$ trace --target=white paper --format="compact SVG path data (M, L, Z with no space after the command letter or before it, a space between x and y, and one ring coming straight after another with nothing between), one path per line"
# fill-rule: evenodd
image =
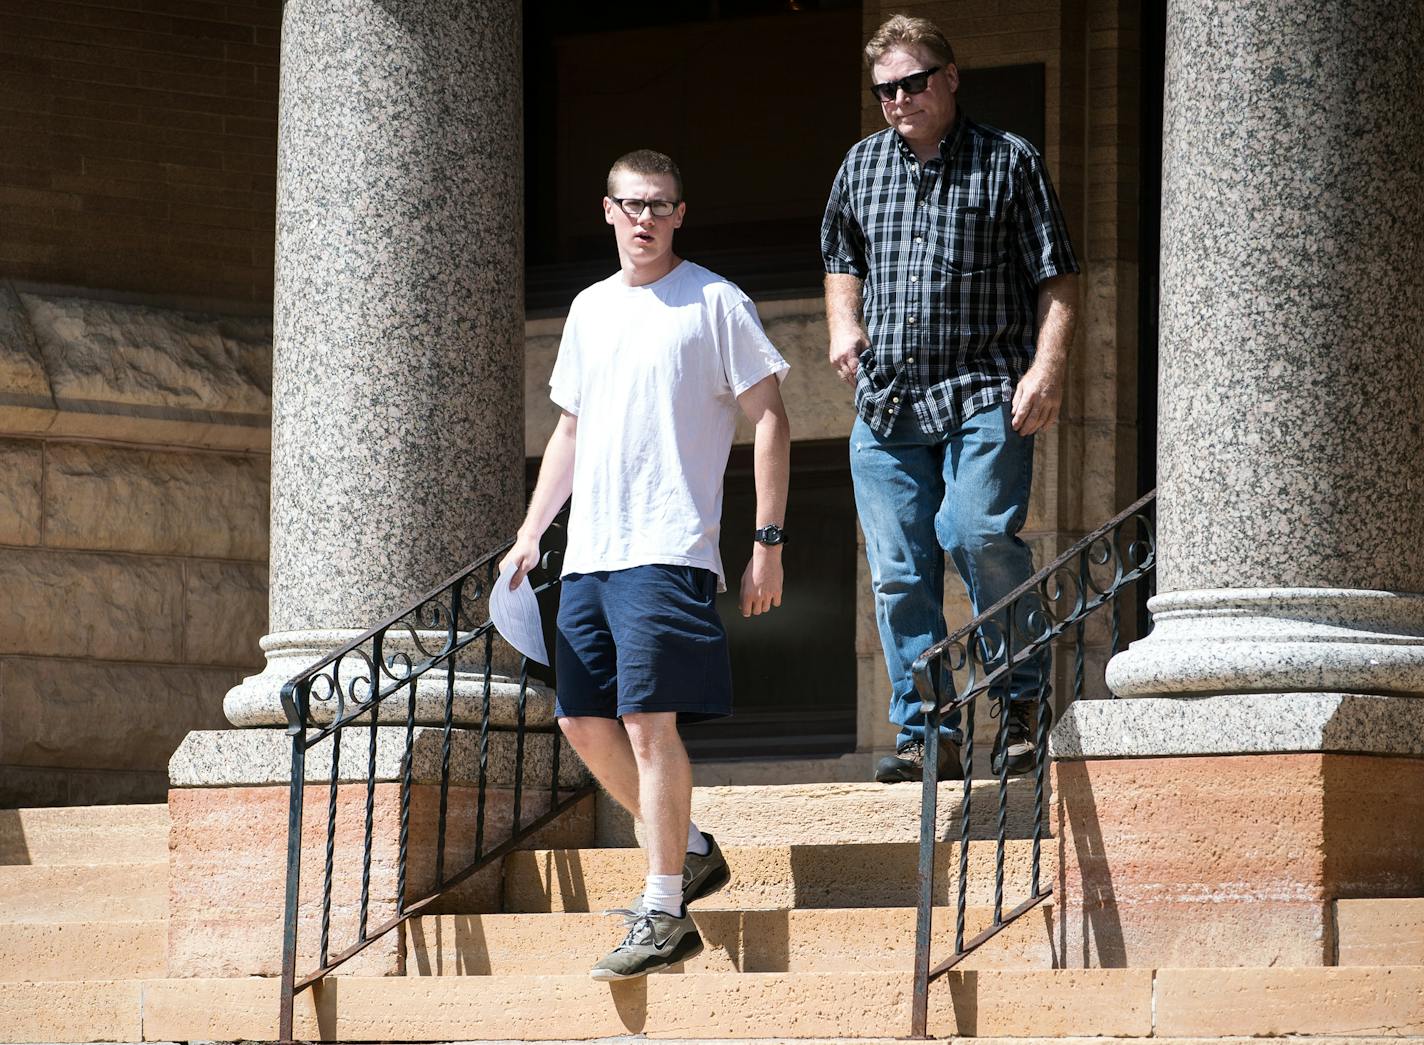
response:
M523 655L542 664L549 665L537 599L526 575L512 592L508 586L516 568L511 563L499 575L490 594L489 604L492 621L499 634L511 645Z

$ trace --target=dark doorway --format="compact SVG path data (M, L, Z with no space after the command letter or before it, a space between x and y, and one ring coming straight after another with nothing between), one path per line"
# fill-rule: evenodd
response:
M755 495L750 447L735 447L728 467L724 499L721 550L728 588L718 599L718 610L727 628L732 662L735 713L731 718L688 727L683 731L689 751L696 757L841 754L856 748L856 687L855 624L857 548L856 516L845 441L794 443L792 450L792 484L786 523L789 539L782 552L786 584L783 606L764 616L742 619L738 606L738 582L752 552L751 534L755 527Z
M617 5L588 4L577 0L544 0L524 4L526 196L526 305L533 314L561 311L579 290L616 269L616 255L599 207L608 167L621 154L644 146L670 154L683 169L688 205L687 221L678 234L679 253L706 265L758 297L818 290L822 276L817 235L827 193L845 150L859 137L861 16L860 0L709 0L676 5L633 2Z

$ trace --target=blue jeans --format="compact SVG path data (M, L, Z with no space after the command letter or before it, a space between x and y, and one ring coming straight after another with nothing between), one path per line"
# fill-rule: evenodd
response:
M890 721L899 727L896 745L925 738L925 725L911 671L915 659L927 648L947 636L943 605L944 563L948 553L965 584L976 616L1029 578L1033 571L1030 549L1017 535L1025 520L1032 474L1033 439L1013 431L1009 403L984 408L951 433L922 433L909 407L902 410L889 435L882 438L857 417L850 438L850 462L858 513L865 536L879 631L891 685ZM1048 672L1046 654L1017 667L1004 685L995 686L997 699L1034 700ZM942 737L961 740L957 710L942 720ZM942 676L942 692L948 697L948 679Z

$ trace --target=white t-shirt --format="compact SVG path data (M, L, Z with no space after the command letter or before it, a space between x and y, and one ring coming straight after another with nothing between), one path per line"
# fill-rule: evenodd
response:
M685 259L660 281L630 288L618 273L582 291L570 307L550 384L552 401L578 418L571 510L563 574L610 571L651 564L689 565L712 570L726 590L719 546L724 474L739 411L736 397L771 374L783 379L788 366L764 333L752 302L737 286Z

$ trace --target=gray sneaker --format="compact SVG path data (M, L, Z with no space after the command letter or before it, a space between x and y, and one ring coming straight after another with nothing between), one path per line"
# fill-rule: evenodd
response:
M589 973L595 981L609 981L633 979L664 970L699 954L703 949L703 942L690 916L685 911L681 917L661 911L632 911L621 910L608 912L622 915L628 931L622 943L595 965Z
M710 833L702 832L710 851L704 855L686 852L682 876L684 906L722 889L730 880L729 867L715 839ZM643 898L640 894L629 907L633 910L640 910L644 908ZM625 909L616 909L603 912L606 914L626 913Z
M703 832L703 837L709 845L709 851L705 856L686 852L683 873L683 904L689 904L722 889L730 880L729 867L715 839L709 833Z

